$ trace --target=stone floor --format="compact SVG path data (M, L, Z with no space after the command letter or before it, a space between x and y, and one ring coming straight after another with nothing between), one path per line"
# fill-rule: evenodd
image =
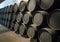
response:
M30 42L30 39L28 38L24 38L17 34L12 31L8 31L8 32L1 33L0 36L0 42ZM3 28L3 26L0 25L0 28ZM5 28L6 27L4 27L4 28Z

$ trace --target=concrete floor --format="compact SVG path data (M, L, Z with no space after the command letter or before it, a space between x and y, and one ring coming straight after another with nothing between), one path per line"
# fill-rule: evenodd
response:
M30 42L30 39L28 38L24 38L19 35L15 33L13 32L15 31L7 31L9 32L1 33L0 36L0 42ZM3 26L0 26L0 28L3 28ZM4 26L4 28L5 28L5 27Z

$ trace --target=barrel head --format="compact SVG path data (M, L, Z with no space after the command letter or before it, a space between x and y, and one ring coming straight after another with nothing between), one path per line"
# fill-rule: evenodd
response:
M55 0L41 0L40 8L46 10L48 9L53 5L54 1Z
M34 10L36 6L36 1L34 0L29 0L27 7L27 8L30 12Z
M24 33L27 28L23 23L19 28L19 31L20 35L24 35Z
M43 23L43 18L42 14L38 13L37 12L33 19L33 23L37 25L37 26L41 25L42 21Z
M35 35L35 28L31 27L30 26L27 32L27 34L29 38L33 38Z

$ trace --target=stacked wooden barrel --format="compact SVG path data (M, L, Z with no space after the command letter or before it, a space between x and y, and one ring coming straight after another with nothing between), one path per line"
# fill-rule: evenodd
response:
M7 6L3 8L0 9L0 24L4 25L5 26L11 30L15 31L14 32L19 34L23 37L27 38L31 38L31 40L29 41L34 42L55 42L55 39L56 41L57 42L59 42L60 37L56 36L59 35L60 35L58 32L55 32L59 30L60 32L60 5L59 7L60 1L58 0L21 0L19 4L19 5L15 3L14 5ZM59 38L57 39L55 38Z

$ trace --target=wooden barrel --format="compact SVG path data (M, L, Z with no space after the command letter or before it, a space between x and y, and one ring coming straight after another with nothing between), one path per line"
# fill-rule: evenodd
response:
M14 23L12 21L10 25L10 30L14 30Z
M1 12L0 14L0 20L1 18Z
M39 25L42 23L43 19L43 17L41 13L36 13L35 17L34 15L33 23Z
M4 7L4 13L6 13L6 7Z
M11 21L7 21L7 28L9 28L10 22Z
M1 19L2 17L2 12L1 14Z
M1 18L1 25L3 25L3 20Z
M1 14L2 12L2 7L1 9Z
M3 24L3 18L2 20L2 26Z
M11 19L11 15L13 14L9 13L8 17L8 21L12 20Z
M27 3L26 2L22 0L19 5L19 8L20 12L23 12L26 8Z
M3 7L1 11L3 14Z
M13 13L14 5L10 5L10 13Z
M27 36L30 38L36 37L35 36L37 29L37 25L35 24L31 24L28 28L27 32Z
M23 15L20 11L16 18L16 20L18 23L22 21Z
M0 12L1 14L1 10L0 8Z
M2 20L1 23L3 26L3 19L0 20Z
M3 18L4 14L3 12L2 15L2 19L4 19L4 16Z
M60 9L55 9L57 10L54 10L51 14L48 19L48 24L50 27L55 29L56 30L60 30L60 17L59 19L60 15Z
M19 34L23 37L28 38L27 35L27 30L28 26L27 26L23 23L22 23L19 28Z
M7 6L7 14L10 13L10 6Z
M17 13L18 11L18 5L15 3L13 7L14 7L14 13Z
M41 0L41 4L40 5L41 9L47 10L51 10L49 11L56 9L60 9L59 2L60 4L60 0Z
M4 19L6 20L6 12L4 15Z
M14 30L15 32L18 31L19 24L16 22L14 26Z
M5 21L4 19L3 24L5 27Z
M2 14L3 12L3 7L1 10Z
M29 0L27 4L27 10L31 11L29 12L40 10L40 6L39 5L41 0Z
M23 23L19 28L19 31L20 35L23 35L25 31L26 27Z
M10 21L15 22L17 14L16 16L16 13L13 13L12 16L12 20Z
M44 22L47 22L47 18L48 14L46 11L37 11L37 13L36 11L32 21L34 25L35 24L38 26L45 24Z
M7 21L8 18L8 14L6 12L6 16L5 18Z
M5 14L6 16L5 12L3 18L4 16L4 21L5 19Z
M39 42L52 42L53 38L53 34L55 37L54 32L56 32L52 29L48 28L44 28L39 31L41 32L38 32L38 36Z
M4 6L3 13L5 13L5 8Z
M32 24L32 17L33 17L30 12L26 12L24 15L23 20L24 25L25 24L29 24L27 25Z
M36 0L29 0L27 6L27 8L30 12L34 10L36 6Z
M1 25L2 23L2 18L1 20Z
M49 9L53 4L54 2L54 0L41 0L40 8L41 8L45 10Z
M7 11L7 7L5 7L5 14Z
M5 27L6 25L6 19L5 21Z
M8 14L6 14L6 19L5 17L6 25L7 27L8 16Z
M1 10L0 8L0 12L1 14Z
M4 13L4 8L2 8L2 12Z
M4 26L4 22L5 22L3 18L3 24Z

